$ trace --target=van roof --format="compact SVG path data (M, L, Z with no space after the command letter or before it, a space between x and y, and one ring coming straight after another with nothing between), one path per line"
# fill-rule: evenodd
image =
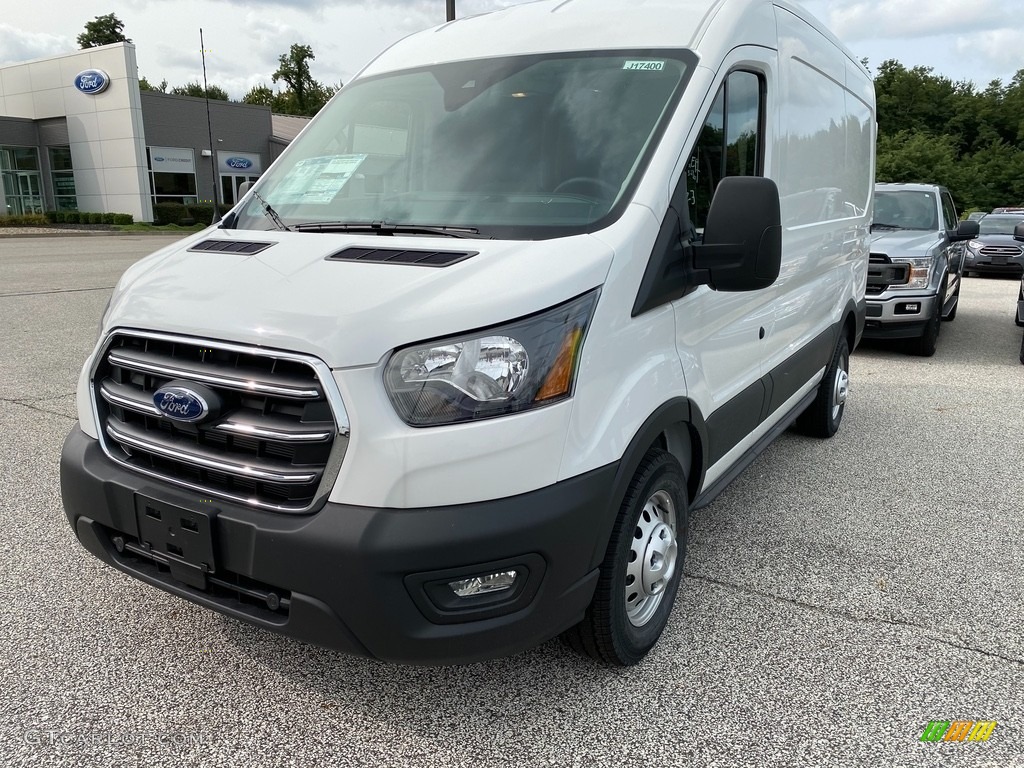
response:
M710 47L732 49L736 40L776 48L774 4L803 17L839 47L843 47L810 13L786 0L681 0L539 0L484 14L462 18L410 36L396 43L360 72L359 77L440 62L573 50L696 49L712 29Z

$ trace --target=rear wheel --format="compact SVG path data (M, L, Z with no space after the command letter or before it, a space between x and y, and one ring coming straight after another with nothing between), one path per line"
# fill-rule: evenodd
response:
M831 437L837 432L842 419L849 390L849 367L850 355L848 341L842 332L830 364L819 386L815 400L811 404L798 419L797 426L799 430L811 436L825 438Z
M1020 354L1020 361L1023 365L1024 363L1024 337L1022 337L1022 342Z
M608 547L593 600L582 622L568 631L564 639L576 650L610 665L627 666L638 663L656 643L668 621L680 582L686 547L688 516L685 476L677 460L664 450L652 447L643 458L626 492Z

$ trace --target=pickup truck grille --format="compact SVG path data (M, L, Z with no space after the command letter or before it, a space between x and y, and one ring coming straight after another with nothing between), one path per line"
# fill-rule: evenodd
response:
M887 255L879 253L870 253L869 260L866 291L867 295L876 295L882 293L889 287L895 285L905 285L909 280L910 266L905 263L893 263Z
M298 355L198 339L154 334L117 333L109 340L92 377L102 445L110 458L136 471L197 491L201 494L281 512L307 513L323 503L336 477L348 442L348 421L328 369L320 361ZM178 386L199 386L217 402L209 415L195 423L166 417L153 401L156 391L172 383Z

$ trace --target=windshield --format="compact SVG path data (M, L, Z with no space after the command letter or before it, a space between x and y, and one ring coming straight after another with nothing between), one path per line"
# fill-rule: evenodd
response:
M485 237L532 239L594 230L619 211L638 180L680 94L694 56L688 51L646 53L598 52L502 58L449 63L356 81L330 102L259 183L235 224L238 228L259 229L321 223L371 224L476 229ZM264 211L268 205L281 220L276 225Z
M979 225L980 235L998 234L1007 235L1013 235L1015 227L1018 223L1024 222L1024 214L1008 216L990 215L980 220Z
M938 207L935 194L931 192L906 190L891 192L876 191L874 195L874 206L873 227L888 227L900 229L912 229L933 231L939 229Z

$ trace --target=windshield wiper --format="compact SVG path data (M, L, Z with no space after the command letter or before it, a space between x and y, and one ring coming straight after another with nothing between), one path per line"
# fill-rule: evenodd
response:
M871 223L871 230L873 231L876 229L897 230L901 230L906 228L898 225L885 223Z
M292 230L304 232L336 232L365 233L383 236L390 236L404 234L418 234L435 235L459 238L469 238L479 234L479 230L471 227L460 227L438 226L406 224L391 224L380 221L361 223L331 222L314 222L292 225Z
M290 229L283 221L277 213L257 192L253 191L254 197L258 200L262 207L263 212L274 224L277 228L287 231L291 231Z

